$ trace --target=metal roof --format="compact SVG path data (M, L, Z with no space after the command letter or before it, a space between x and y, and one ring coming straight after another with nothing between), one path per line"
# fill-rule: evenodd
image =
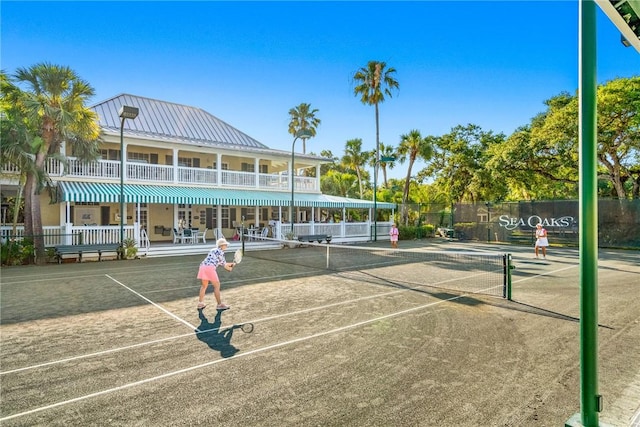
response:
M120 132L121 120L119 113L120 107L125 105L139 108L139 114L136 119L125 120L123 130L127 135L144 137L173 142L188 142L210 147L231 146L238 148L247 148L268 149L268 147L209 113L199 108L153 99L127 94L121 94L90 107L98 114L99 124L104 131Z

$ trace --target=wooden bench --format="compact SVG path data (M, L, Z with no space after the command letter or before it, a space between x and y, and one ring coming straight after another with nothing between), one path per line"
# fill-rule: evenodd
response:
M330 243L332 237L331 235L321 234L316 234L312 235L304 235L298 236L298 240L301 242L312 242L317 241L318 243L322 243L322 241L327 241L325 242Z
M82 258L83 254L92 253L98 253L98 260L101 261L102 252L111 252L118 253L120 245L116 243L113 244L94 244L72 245L59 245L54 247L55 255L60 265L63 255L77 254L79 257L79 262L82 262Z

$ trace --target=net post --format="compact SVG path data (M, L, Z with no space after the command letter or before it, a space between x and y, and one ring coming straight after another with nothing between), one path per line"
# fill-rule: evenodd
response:
M503 276L502 275L503 280L502 297L505 298L507 297L507 288L508 278L507 280L508 274L508 259L507 254L503 254L502 256Z
M506 297L510 302L512 299L512 278L511 271L514 267L515 268L512 264L512 256L509 252L506 256L507 263L506 288Z
M326 251L326 269L329 269L329 261L330 259L329 254L330 248L329 244L327 244Z

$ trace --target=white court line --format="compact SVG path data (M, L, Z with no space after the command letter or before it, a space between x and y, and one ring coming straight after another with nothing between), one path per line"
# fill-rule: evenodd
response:
M9 285L42 282L51 282L52 279L63 278L68 277L68 273L59 273L55 274L51 274L39 279L24 279L20 277L21 280L11 280L2 282L3 285ZM79 279L97 277L102 277L106 275L105 273L92 273L94 274L74 275L72 279ZM145 272L138 269L135 270L131 269L123 269L115 271L119 274L145 274ZM167 267L160 269L154 269L154 271L184 270L184 265L178 265L174 267ZM113 273L113 270L109 270Z
M631 420L630 427L640 427L640 408L638 408L638 410L632 418Z
M408 292L423 287L433 287L437 285L449 282L454 279L448 279L448 280L437 282L433 284L419 286L415 288L404 289L400 289L383 293L374 294L324 305L271 316L239 323L259 323L296 315L308 313L338 306L376 298L385 297L404 292ZM1 372L0 376L4 375L63 363L70 362L127 350L181 338L192 337L193 333L184 334L121 347L57 360ZM357 279L343 277L343 279L360 283ZM221 328L216 328L208 330L202 331L196 333L203 333L217 330ZM473 275L465 277L468 278L475 276ZM197 331L196 327L192 328Z
M386 319L399 316L430 307L446 302L465 297L473 294L465 294L407 309L382 316L322 332L278 343L257 349L237 354L233 356L170 372L164 374L123 385L52 404L4 417L0 418L0 422L51 409L73 403L108 394L185 373L211 366L229 360L240 358L293 344L340 332Z
M163 307L156 303L134 290L125 285L107 274L105 276L141 298L163 311L170 316L179 321L183 323L193 329L197 330L197 327L191 324L185 320L177 316Z

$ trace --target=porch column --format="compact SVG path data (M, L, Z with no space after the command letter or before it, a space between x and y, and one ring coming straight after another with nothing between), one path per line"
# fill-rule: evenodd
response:
M222 205L218 204L216 207L216 228L221 231L222 229ZM214 236L218 236L215 234L214 232Z
M61 211L65 210L61 214L61 219L64 218L64 221L62 221L61 233L64 235L61 240L63 244L68 245L73 244L72 228L73 224L70 215L70 202L66 202L64 206L61 206Z
M216 182L217 186L220 187L222 184L222 156L219 152L215 154L216 158L216 175L217 173Z
M259 227L260 222L260 218L259 216L260 212L259 210L260 208L257 204L255 207L255 227Z
M142 246L141 243L141 234L140 225L139 221L135 222L134 223L134 234L133 232L134 237L133 237L137 247L139 248Z
M321 175L320 177L321 171L321 167L320 165L316 165L316 180L315 189L316 191L320 191L321 187Z
M64 157L66 157L66 142L67 141L63 140L60 146L60 155ZM66 167L64 163L65 162L60 162L60 173L63 175L67 174L66 173Z
M258 188L260 187L260 181L259 177L260 173L259 166L259 158L256 158L254 161L254 165L255 183L255 187Z
M172 153L174 154L172 155L173 161L173 172L174 170L173 177L173 181L174 183L178 183L179 172L178 169L178 159L179 151L177 148L173 148Z

